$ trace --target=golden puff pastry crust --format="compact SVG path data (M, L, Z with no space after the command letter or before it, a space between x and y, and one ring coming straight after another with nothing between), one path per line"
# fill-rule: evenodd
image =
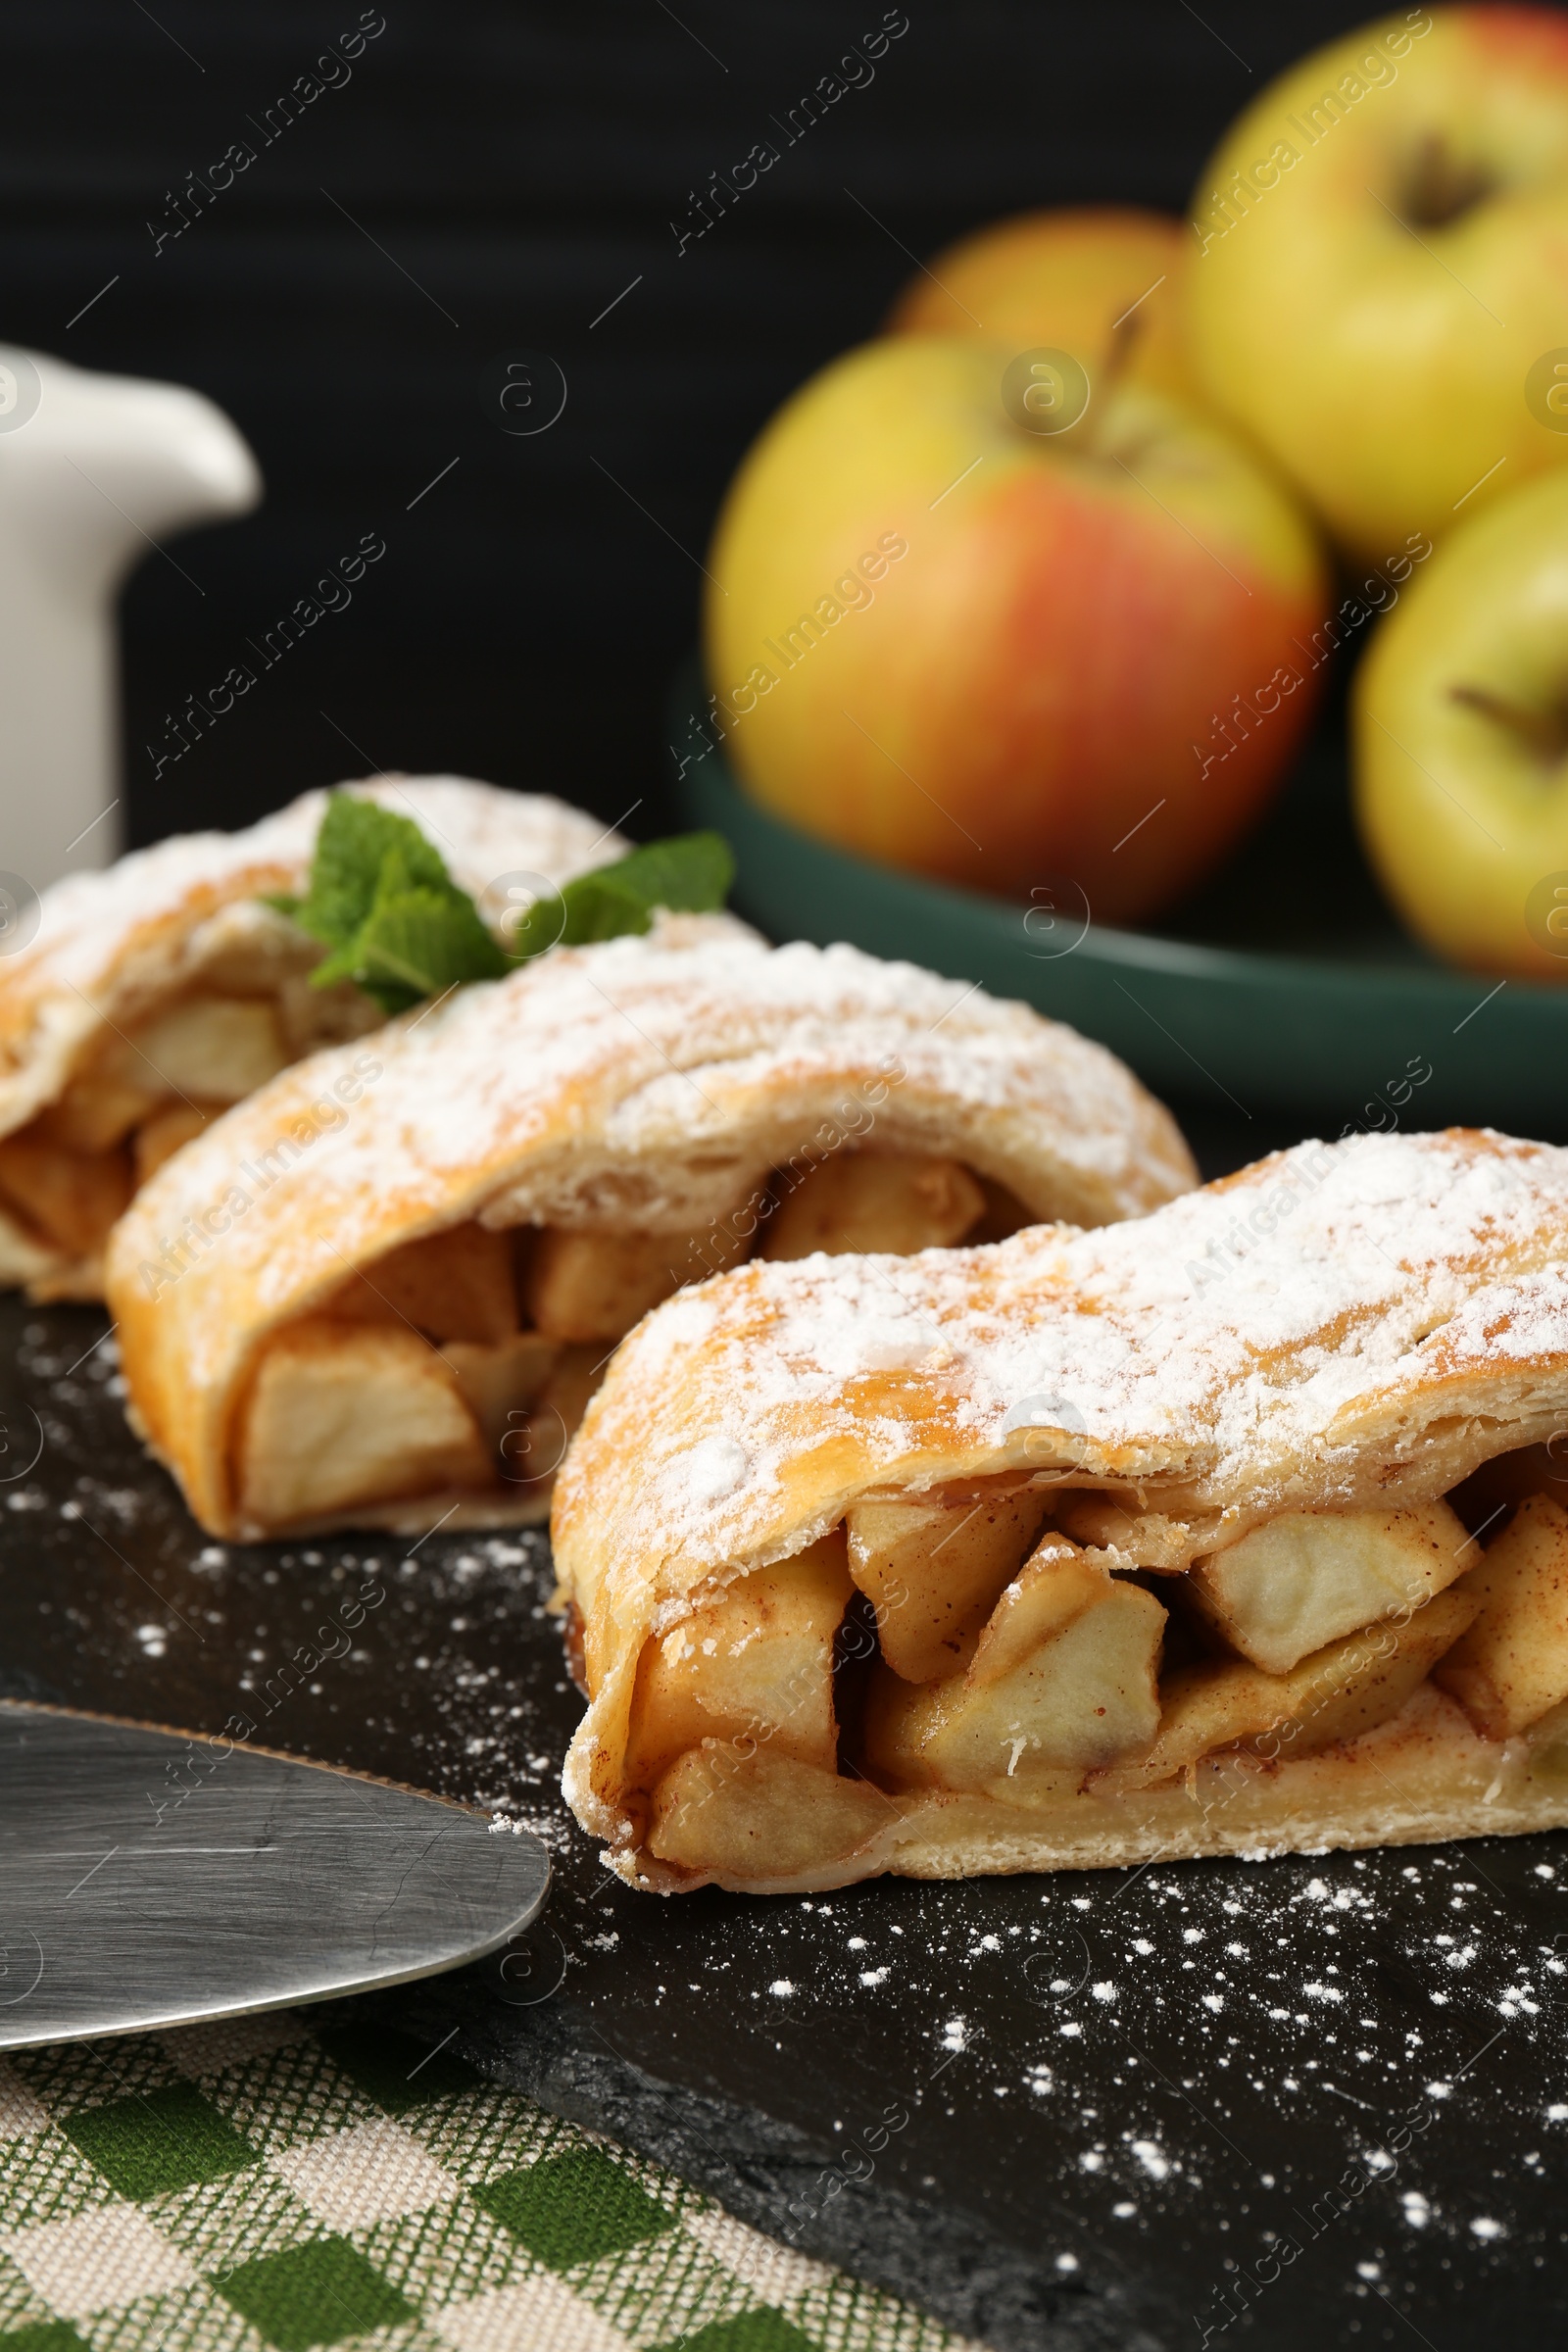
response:
M476 1319L437 1338L525 1351L530 1317L568 1348L564 1380L586 1384L629 1322L596 1322L595 1278L625 1284L635 1244L676 1262L663 1290L735 1260L766 1226L777 1171L899 1160L942 1202L963 1188L999 1187L1015 1214L1096 1220L1133 1215L1190 1185L1193 1166L1175 1124L1109 1054L1024 1007L846 947L771 949L728 916L662 916L651 934L560 951L290 1068L185 1148L143 1190L113 1237L107 1282L134 1415L206 1528L224 1536L276 1532L276 1508L247 1507L236 1453L256 1441L256 1414L289 1398L256 1367L288 1325L342 1315L344 1288L363 1269L380 1297L390 1253L463 1232L470 1265L483 1235L539 1232L519 1278L521 1333L508 1340ZM355 1523L427 1527L451 1510L455 1493L439 1486L348 1510ZM464 1515L515 1522L540 1515L541 1486L503 1482L493 1494L457 1491ZM489 1408L467 1357L458 1359L481 1423ZM301 1373L322 1378L320 1348Z
M309 968L323 951L263 903L265 895L303 894L327 795L317 789L240 832L179 835L123 858L106 870L71 876L43 893L35 936L0 965L0 1283L27 1282L39 1296L97 1297L103 1272L90 1200L75 1239L70 1217L51 1234L27 1216L24 1197L48 1207L60 1189L61 1169L44 1161L30 1182L26 1152L12 1149L19 1199L4 1145L62 1104L127 1054L167 1009L217 995L226 1007L290 995L306 1034L291 1038L287 1019L269 1057L273 1066L326 1035L369 1030L383 1017L369 1000L346 985L328 1003L306 988ZM389 776L344 787L416 822L443 857L455 881L476 897L504 875L527 873L560 884L621 854L627 845L587 815L556 800L449 776ZM242 1068L230 1096L246 1091L243 1065L257 1051L243 1012L230 1025ZM183 1107L191 1088L175 1085L169 1098ZM135 1181L127 1152L123 1182ZM132 1081L149 1074L136 1062Z
M711 1881L754 1890L833 1886L881 1872L955 1875L1446 1837L1568 1823L1567 1705L1545 1712L1522 1738L1499 1744L1457 1702L1480 1668L1426 1674L1443 1648L1507 1665L1506 1628L1463 1638L1484 1597L1464 1572L1485 1556L1444 1498L1503 1453L1522 1461L1568 1426L1568 1152L1479 1131L1300 1145L1133 1221L1087 1232L1038 1227L982 1249L747 1267L667 1302L622 1347L557 1480L552 1526L558 1571L573 1605L590 1703L564 1769L569 1801L629 1881L668 1891ZM838 1752L790 1753L791 1709L760 1690L740 1734L698 1652L758 1594L787 1593L790 1563L849 1540L849 1573L883 1613L873 1570L902 1558L882 1522L917 1552L942 1510L967 1530L977 1502L1014 1513L1013 1573L982 1634L954 1630L951 1682L915 1688L884 1633L870 1726L858 1752L841 1710ZM1050 1717L1021 1711L999 1763L951 1771L1006 1657L1008 1611L1019 1624L1053 1591L1101 1603L1101 1663L1130 1725L1119 1768L1013 1770L1050 1746ZM1272 1598L1326 1529L1343 1593L1372 1558L1414 1563L1404 1608L1383 1598L1324 1623L1325 1646L1276 1680L1241 1655L1216 1605L1256 1609L1258 1580L1213 1573L1284 1530ZM1315 1671L1334 1705L1270 1748L1256 1692L1297 1692ZM1556 1563L1540 1587L1558 1652L1568 1656L1568 1515L1547 1504ZM671 1768L657 1717L683 1693L686 1726L713 1725ZM1195 1692L1226 1695L1218 1749L1190 1739ZM978 1558L967 1535L948 1553L956 1586ZM823 1808L816 1841L798 1827L808 1800Z

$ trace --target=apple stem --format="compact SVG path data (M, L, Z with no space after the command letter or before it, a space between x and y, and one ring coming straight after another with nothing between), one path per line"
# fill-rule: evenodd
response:
M1108 406L1125 374L1135 349L1144 331L1144 320L1135 315L1126 315L1113 324L1099 380L1094 385L1094 407L1087 438L1090 449L1098 454L1102 445Z
M1438 228L1450 225L1493 193L1494 179L1484 167L1458 157L1440 134L1429 132L1416 152L1414 169L1404 194L1404 206L1410 222L1420 227Z
M1559 708L1545 711L1525 709L1485 688L1461 684L1450 689L1451 700L1512 730L1546 764L1556 764L1568 752L1568 712Z

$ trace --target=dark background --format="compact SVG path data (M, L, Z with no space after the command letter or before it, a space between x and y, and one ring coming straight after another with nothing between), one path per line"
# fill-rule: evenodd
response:
M701 560L727 476L768 413L827 358L872 332L913 265L955 234L1017 208L1070 200L1128 200L1181 210L1209 148L1243 103L1299 52L1361 21L1365 8L1124 0L1071 9L1017 0L907 0L908 31L706 237L675 253L691 191L743 157L857 39L882 24L882 0L715 7L710 0L604 0L591 10L494 0L384 0L385 31L271 146L250 124L360 21L360 0L241 8L181 0L16 0L0 16L1 335L89 366L183 380L220 402L254 446L269 486L257 514L175 542L180 566L151 555L123 599L129 839L138 844L172 829L243 823L311 784L379 768L448 769L560 793L644 834L666 825L664 695L697 627ZM214 681L368 530L388 544L346 612L326 616L183 760L152 778L165 713ZM553 355L568 385L561 421L534 438L508 438L480 403L485 364L518 349ZM241 138L258 161L157 256L147 223L172 224L171 199Z

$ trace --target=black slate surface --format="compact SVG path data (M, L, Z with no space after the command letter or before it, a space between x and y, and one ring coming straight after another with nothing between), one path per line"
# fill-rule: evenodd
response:
M1283 2347L1423 2342L1443 2352L1504 2340L1560 2341L1567 2302L1559 2181L1568 2128L1564 2019L1568 1967L1568 1839L1554 1837L1423 1849L932 1886L887 1881L812 1900L640 1897L611 1879L563 1810L554 1780L578 1708L545 1604L552 1578L542 1537L373 1539L243 1548L209 1544L124 1429L101 1315L0 1303L0 1691L214 1732L240 1715L259 1740L514 1812L550 1840L559 1880L546 1924L502 1961L360 2004L363 2013L441 2038L488 2072L698 2180L772 2234L878 2278L996 2347L1177 2347L1225 2340ZM382 1592L345 1649L334 1607L368 1581Z

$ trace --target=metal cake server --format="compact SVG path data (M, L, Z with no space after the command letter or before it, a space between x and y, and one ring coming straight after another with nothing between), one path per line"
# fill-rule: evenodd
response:
M536 1919L549 1892L550 1857L534 1836L493 1831L485 1817L432 1797L231 1742L6 1701L0 1704L0 2048L151 2029L371 1989L451 1969L495 1950Z

